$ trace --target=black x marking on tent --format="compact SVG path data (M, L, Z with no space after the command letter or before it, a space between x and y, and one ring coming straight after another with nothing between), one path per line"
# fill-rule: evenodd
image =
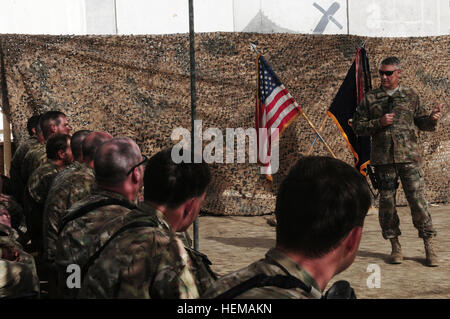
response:
M329 9L325 11L325 10L316 3L314 1L313 6L323 13L323 15L321 19L316 27L313 31L314 34L322 34L324 31L329 21L332 21L335 25L339 27L339 29L342 29L343 27L337 20L333 18L333 16L337 11L340 7L339 3L335 2L331 5Z

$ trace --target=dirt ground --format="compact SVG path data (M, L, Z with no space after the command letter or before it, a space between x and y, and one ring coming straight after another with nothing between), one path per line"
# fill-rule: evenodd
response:
M422 239L418 238L416 230L412 224L409 207L397 207L399 215L402 234L400 238L404 257L403 263L398 265L387 264L387 259L390 253L390 243L382 238L378 218L378 210L374 208L370 210L366 219L359 251L354 263L345 271L333 278L329 285L338 280L343 279L349 281L359 299L411 299L415 298L428 299L450 299L450 204L445 205L430 205L430 211L434 225L437 231L436 244L440 262L439 267L432 268L424 266L425 258L424 248ZM212 267L220 276L241 268L263 257L267 250L275 245L275 228L266 223L269 216L243 217L234 217L200 216L199 221L199 250L207 255L213 263ZM379 285L374 279L379 270Z

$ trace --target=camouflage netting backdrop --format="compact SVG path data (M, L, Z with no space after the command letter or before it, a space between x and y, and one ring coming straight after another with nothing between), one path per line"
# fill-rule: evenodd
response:
M150 155L164 147L175 144L170 135L175 127L191 128L189 38L187 34L149 36L54 36L0 35L2 66L2 107L9 116L16 141L20 142L26 136L26 121L31 115L50 110L60 110L66 113L74 131L81 129L106 130L116 136L128 136L134 138L145 154ZM249 128L254 126L254 118L256 87L256 54L249 49L249 43L253 41L314 125L320 127L328 109L353 60L357 47L365 40L370 60L373 86L379 86L377 66L381 59L389 55L396 55L402 60L404 69L402 83L417 90L423 103L429 104L430 108L449 99L449 36L414 38L373 38L339 35L257 34L243 33L196 33L195 49L197 76L197 118L202 120L203 132L208 128L219 128L224 134L224 146L226 128ZM261 215L274 211L276 193L281 179L298 157L308 152L316 134L301 115L284 132L280 140L280 167L272 186L260 172L257 164L237 164L212 164L214 178L206 201L205 212L216 215ZM424 157L423 163L426 176L426 195L430 203L448 202L450 149L448 104L443 107L444 116L436 132L420 133ZM321 134L338 158L353 165L353 157L335 124L328 117ZM330 155L321 142L316 142L313 154ZM401 189L398 194L398 203L404 205L406 201Z

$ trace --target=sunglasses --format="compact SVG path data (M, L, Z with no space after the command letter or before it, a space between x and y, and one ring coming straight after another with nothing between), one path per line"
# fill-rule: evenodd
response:
M397 70L389 71L385 71L379 70L379 72L380 76L384 75L389 76L391 76L394 72L398 70L397 68Z
M142 155L143 160L137 164L133 166L132 167L127 173L128 176L134 169L147 162L148 158L144 155Z

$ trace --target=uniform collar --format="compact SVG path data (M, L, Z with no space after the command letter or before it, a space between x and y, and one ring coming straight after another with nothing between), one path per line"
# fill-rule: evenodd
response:
M154 213L157 219L158 219L158 223L165 229L170 231L173 232L173 230L169 222L164 214L159 210L155 208L151 205L145 202L141 202L143 203L139 203L139 208L144 211Z
M134 205L138 204L137 203L136 201L131 202L125 196L121 194L116 192L103 189L96 187L95 186L95 190L91 193L94 194L95 194L103 196L110 198L113 198L118 200L127 201Z
M401 97L405 97L405 92L404 94L405 89L406 88L401 85L400 85L395 89L389 91L394 91L394 93L392 95L393 97L397 95L400 95ZM386 89L384 89L380 84L379 90L380 88L380 91L386 94L386 96L389 96Z
M321 298L322 294L320 289L314 278L304 269L297 263L284 253L277 248L271 248L266 254L266 258L270 259L280 266L286 272L290 275L300 280L309 287L311 287L311 295L316 298Z

